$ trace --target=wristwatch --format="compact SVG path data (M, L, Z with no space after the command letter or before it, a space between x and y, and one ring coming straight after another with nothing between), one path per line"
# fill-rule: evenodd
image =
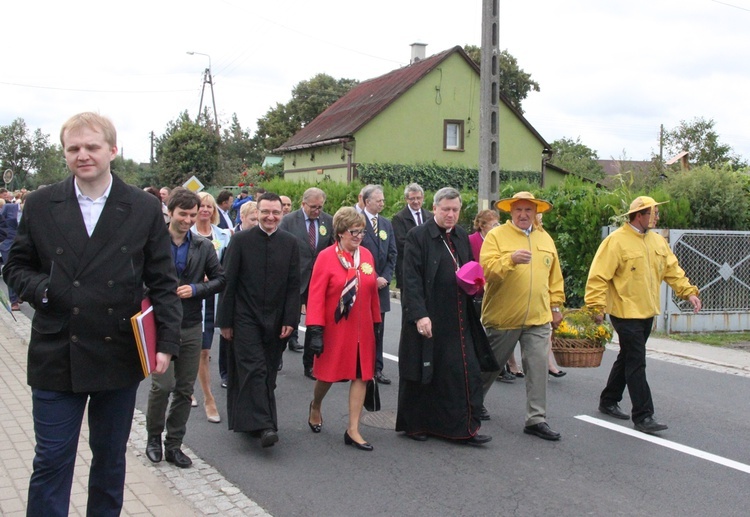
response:
M561 311L559 307L553 307L552 306L551 311L554 312L560 313Z

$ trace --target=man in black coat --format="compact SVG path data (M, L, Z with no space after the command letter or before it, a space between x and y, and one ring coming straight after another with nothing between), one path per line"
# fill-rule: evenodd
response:
M277 194L264 193L258 199L259 225L234 235L225 253L224 264L228 286L220 296L216 324L221 330L222 336L230 342L228 358L228 387L227 402L229 429L238 432L250 432L259 435L263 447L273 446L278 440L277 416L275 394L277 371L286 340L298 325L300 316L299 267L299 255L297 238L277 228L282 216L281 200Z
M304 191L301 208L284 216L278 228L293 234L299 241L300 292L302 309L305 312L310 278L315 261L319 253L334 242L332 216L322 211L326 200L326 195L324 191L314 186ZM313 363L313 355L308 346L308 338L306 333L304 347L298 344L297 335L297 329L295 329L289 339L288 346L291 351L304 351L303 358L304 375L314 380L312 371Z
M424 200L424 191L420 185L416 183L411 183L405 188L404 197L407 204L403 209L393 216L392 221L393 230L395 235L397 252L396 271L396 287L402 290L403 284L403 264L404 246L407 233L413 228L425 223L433 218L433 214L422 207Z
M31 387L36 445L28 496L28 515L67 515L81 422L87 405L92 459L89 476L88 514L118 516L122 507L127 443L131 426L137 388L143 376L130 318L139 311L146 283L154 310L158 334L155 372L163 373L179 350L182 309L176 292L177 282L168 235L158 199L140 189L127 185L110 172L110 162L117 156L116 131L111 121L95 113L81 113L68 120L61 129L61 142L72 177L28 195L18 233L4 271L5 282L35 308L29 345L27 376Z
M363 213L366 220L365 234L361 245L367 248L373 255L377 277L377 282L381 312L381 323L376 332L376 365L375 380L382 384L391 384L391 380L383 374L383 331L385 320L385 313L390 311L390 283L395 270L397 255L395 236L391 222L387 219L379 215L385 205L383 189L380 185L367 185L362 192L362 197L365 207Z

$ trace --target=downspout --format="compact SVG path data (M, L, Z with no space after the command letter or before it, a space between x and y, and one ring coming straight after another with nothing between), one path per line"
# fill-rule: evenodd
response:
M348 146L346 142L342 143L342 148L347 152L346 173L347 180L347 184L351 183L353 179L352 176L352 147Z

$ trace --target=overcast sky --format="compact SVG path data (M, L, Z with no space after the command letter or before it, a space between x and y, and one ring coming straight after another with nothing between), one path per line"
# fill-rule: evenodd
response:
M71 114L92 109L112 118L118 130L118 143L126 158L149 161L149 132L161 133L185 108L195 117L200 100L203 71L209 64L208 56L186 54L189 50L210 55L219 120L228 121L236 111L242 125L254 132L256 121L278 102L287 103L294 85L321 72L340 78L369 79L408 64L411 42L426 42L428 56L457 45L480 44L482 0L382 0L378 2L318 0L212 0L132 0L128 2L36 0L4 1L0 9L3 22L0 82L0 126L22 116L31 129L41 128L56 143L60 126ZM750 160L746 99L750 91L750 0L569 0L500 0L500 49L507 49L541 86L541 92L532 92L523 104L526 117L549 143L561 137L579 138L602 158L648 159L658 148L659 125L670 128L698 116L715 120L719 139ZM211 102L208 88L203 103Z

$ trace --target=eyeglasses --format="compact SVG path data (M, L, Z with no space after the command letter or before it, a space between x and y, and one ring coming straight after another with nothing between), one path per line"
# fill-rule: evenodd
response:
M281 216L282 212L279 210L260 210L259 213L263 216L267 216L271 215L276 216Z
M422 201L424 198L421 196L417 197L411 197L407 198L408 203L409 202L413 202Z
M312 205L305 203L307 207L311 210L322 210L323 206L324 205Z
M282 203L282 206L291 206L291 203Z
M365 229L350 229L346 230L351 236L357 238L355 237L363 236L365 232Z

